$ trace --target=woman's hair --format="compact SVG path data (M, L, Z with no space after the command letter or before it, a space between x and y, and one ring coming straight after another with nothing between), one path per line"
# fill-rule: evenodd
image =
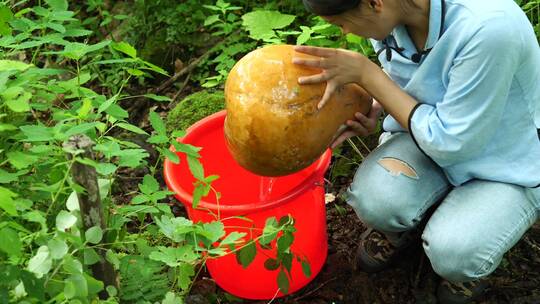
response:
M337 15L354 8L360 4L361 0L303 0L303 3L307 10L312 13L320 16L324 16Z

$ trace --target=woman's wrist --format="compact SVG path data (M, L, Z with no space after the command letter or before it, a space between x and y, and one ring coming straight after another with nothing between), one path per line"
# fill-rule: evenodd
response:
M369 81L367 81L366 77L372 77L378 73L384 73L381 68L370 60L370 59L363 55L357 53L358 60L356 60L358 65L356 70L360 72L355 74L358 75L356 83L362 87L369 91L370 90L365 85L369 85Z
M367 58L359 54L360 57L364 57L364 59L358 60L358 66L354 68L360 69L358 74L357 83L359 85L363 88L376 100L383 106L387 113L391 114L406 130L408 127L408 119L411 111L417 103L417 101L400 88L397 84L393 82L390 78L379 66L372 62Z

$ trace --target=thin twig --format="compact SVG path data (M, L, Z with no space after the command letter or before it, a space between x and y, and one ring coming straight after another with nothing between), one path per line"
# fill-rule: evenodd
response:
M294 301L298 301L305 298L309 296L326 285L327 284L337 279L337 277L334 277L320 284L319 286L312 290L298 297L294 298Z
M183 91L187 85L188 82L191 76L191 71L186 77L183 83L177 92L173 97L172 100L168 106L169 109L173 109L180 101L177 101L177 100L179 96Z
M280 290L280 288L278 288L275 293L271 300L266 304L271 304L277 297L278 294Z
M420 274L421 274L424 262L425 257L422 253L421 257L418 270L416 276L413 286L415 287L413 288L417 288L419 285L420 278Z
M540 246L539 246L535 243L529 239L530 238L526 236L524 239L525 242L531 247L540 253Z

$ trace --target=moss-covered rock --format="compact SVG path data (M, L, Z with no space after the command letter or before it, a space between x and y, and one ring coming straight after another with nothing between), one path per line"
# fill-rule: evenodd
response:
M209 115L217 112L225 108L225 102L224 93L221 91L213 92L205 91L201 91L188 96L184 99L173 109L168 114L166 123L168 131L181 130L185 130L194 123Z

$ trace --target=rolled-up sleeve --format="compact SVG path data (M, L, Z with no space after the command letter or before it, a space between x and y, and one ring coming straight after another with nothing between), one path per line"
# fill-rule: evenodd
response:
M447 90L442 100L434 103L435 105L424 103L418 104L411 113L409 119L409 131L419 148L441 166L448 166L471 159L482 152L486 144L495 135L496 127L502 118L515 72L518 67L519 52L521 48L521 40L519 36L512 32L511 26L504 22L504 16L497 16L483 21L471 35L469 40L458 53L453 61L448 78Z

